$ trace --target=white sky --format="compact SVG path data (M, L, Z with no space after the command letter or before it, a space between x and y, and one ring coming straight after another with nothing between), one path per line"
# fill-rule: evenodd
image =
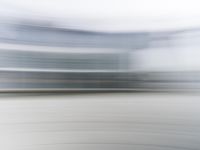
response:
M95 30L118 31L143 30L158 30L178 28L191 27L196 26L200 26L200 0L0 0L0 14L12 16L32 18L48 19L53 20L57 22L62 26L69 27L90 29Z

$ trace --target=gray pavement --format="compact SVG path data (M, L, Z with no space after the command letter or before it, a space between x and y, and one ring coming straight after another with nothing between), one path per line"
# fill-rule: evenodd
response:
M75 94L58 94L54 95L42 94L44 95L36 94L22 95L18 94L14 95L0 95L0 149L5 150L200 150L200 94L196 93L179 93L119 93Z

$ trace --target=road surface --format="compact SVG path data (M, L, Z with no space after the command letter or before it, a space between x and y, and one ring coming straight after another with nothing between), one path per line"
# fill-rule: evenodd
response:
M0 149L5 150L200 150L200 94L196 93L186 93L180 92L178 93L116 93L70 94L30 94L26 95L16 94L2 94L0 97Z

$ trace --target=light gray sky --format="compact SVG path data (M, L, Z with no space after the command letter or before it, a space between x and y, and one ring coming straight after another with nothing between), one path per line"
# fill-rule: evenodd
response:
M200 0L0 0L0 13L5 15L29 18L35 18L51 20L58 22L60 26L67 27L82 28L96 30L119 31L142 30L158 30L180 28L198 26L200 26L200 10L199 8L200 4Z

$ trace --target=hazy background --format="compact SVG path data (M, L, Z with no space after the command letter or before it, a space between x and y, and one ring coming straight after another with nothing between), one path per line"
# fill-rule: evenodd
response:
M0 11L1 16L8 16L33 19L52 20L56 21L60 26L90 29L93 30L119 31L152 30L159 30L179 28L190 27L195 27L200 25L199 17L200 13L199 8L199 0L132 0L56 0L58 1L50 0L37 1L31 0L0 0Z

